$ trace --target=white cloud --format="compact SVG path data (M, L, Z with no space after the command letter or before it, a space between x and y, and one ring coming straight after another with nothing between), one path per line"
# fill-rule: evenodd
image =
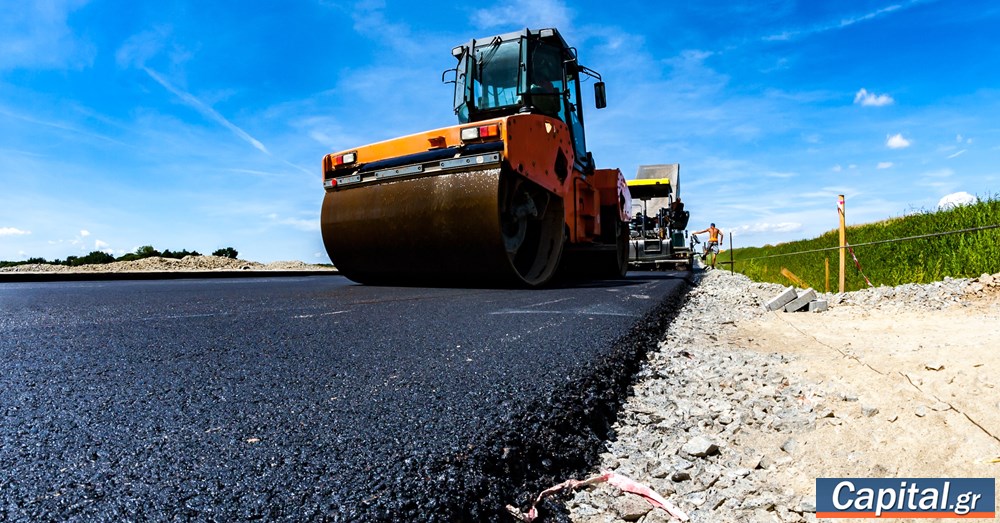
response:
M911 142L903 137L900 132L894 135L887 136L886 142L886 146L892 149L900 149L908 147L911 145Z
M758 223L747 225L743 225L736 227L731 231L734 237L741 233L771 233L776 232L780 233L795 232L802 230L802 224L795 222L781 222L779 223Z
M940 199L937 205L938 210L942 210L964 205L974 204L978 201L977 197L966 192L962 191L949 194Z
M884 94L880 94L876 95L875 93L869 92L864 88L862 88L855 94L854 103L864 106L882 106L894 104L894 100L891 96Z
M396 52L411 55L416 55L426 50L421 44L421 38L414 37L410 26L405 23L393 22L386 15L387 8L385 0L362 0L355 3L351 8L351 14L354 30L359 34L368 36L376 35L379 42L387 45Z
M320 221L318 216L313 218L304 218L282 217L276 213L272 213L266 216L274 222L283 225L289 226L298 230L314 232L320 230Z
M79 234L80 234L81 237L86 237L90 235L90 232L87 230L81 230Z
M151 30L136 34L128 38L116 52L116 61L120 67L144 67L147 61L154 57L164 48L165 40L169 33L169 28L159 27Z
M948 178L952 177L955 173L955 171L949 168L945 168L932 171L930 171L923 173L923 176L929 178Z
M831 169L834 172L841 172L842 170L842 166L838 164Z
M924 187L930 187L942 192L953 191L958 183L954 178L955 171L949 168L936 169L938 170L928 171L920 174L915 183L919 186Z
M875 19L882 16L911 7L920 3L920 0L911 0L903 5L895 4L863 14L838 20L833 22L828 22L801 29L793 30L789 30L763 37L762 40L767 41L787 41L820 33L847 28L855 24Z
M110 246L108 243L101 240L95 240L94 247L99 250L103 250L107 251Z
M500 26L507 27L531 27L535 28L548 27L554 27L559 28L561 32L567 32L571 25L572 13L563 1L556 0L514 0L501 7L493 6L487 9L480 9L475 11L472 16L472 22L480 29L488 29Z
M0 46L0 70L22 67L41 68L81 67L91 64L97 49L89 42L74 35L67 22L70 13L86 4L86 0L48 0L50 1L0 2Z
M0 227L0 236L15 236L26 235L31 234L31 231L22 230L17 228L11 227Z
M877 169L887 169L893 167L893 162L879 162L877 165Z
M957 157L967 152L965 148L947 156L947 159L952 159Z

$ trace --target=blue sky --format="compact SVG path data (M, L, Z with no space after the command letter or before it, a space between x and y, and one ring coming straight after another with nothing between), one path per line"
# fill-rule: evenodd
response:
M848 224L870 222L934 207L944 196L962 191L983 197L1000 193L1000 4L987 1L713 1L691 2L515 0L508 2L300 1L260 2L28 0L0 2L0 259L57 258L103 250L119 255L143 245L208 252L232 245L246 260L327 262L318 225L322 196L320 165L323 154L454 123L449 86L440 83L441 73L455 64L449 49L468 40L527 27L558 27L587 66L600 72L607 83L609 108L587 112L588 144L600 167L619 167L631 179L640 164L681 163L681 193L697 230L712 222L733 233L736 247L813 237L837 226L836 197L846 194Z

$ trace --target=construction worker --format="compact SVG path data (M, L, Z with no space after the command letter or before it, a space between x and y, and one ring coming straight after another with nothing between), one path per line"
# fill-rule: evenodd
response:
M562 119L561 110L561 98L562 94L558 86L562 86L563 78L562 65L558 55L553 54L554 50L540 49L535 51L532 69L532 83L528 92L535 95L532 99L532 104L544 114Z
M714 270L716 263L716 259L719 252L719 246L724 235L722 231L716 227L714 223L711 223L709 227L703 230L691 233L696 236L707 232L709 235L709 240L705 244L703 254L701 258L704 262L706 258L710 253L712 255L711 266Z

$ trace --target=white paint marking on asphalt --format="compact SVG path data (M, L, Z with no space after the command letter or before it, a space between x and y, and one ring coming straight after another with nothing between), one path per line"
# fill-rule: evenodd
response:
M527 307L536 307L544 305L547 305L560 302L565 301L572 299L573 298L560 298L562 299L558 299L539 303L526 306Z
M565 318L559 318L557 319L547 321L545 325L530 329L523 333L519 334L506 334L501 338L501 342L509 343L518 341L525 337L534 335L541 332L558 328L567 321Z
M325 316L330 316L345 313L349 311L343 310L341 311L336 311L318 314L312 314L298 315L292 317L295 319L304 319Z
M201 314L183 314L177 315L155 316L141 318L141 321L168 320L173 319L203 318L204 317L223 316L229 313L203 313Z
M533 310L504 310L489 313L492 315L509 314L544 314L567 315L601 316L610 316L631 317L635 315L629 313L593 311L587 310L561 311Z

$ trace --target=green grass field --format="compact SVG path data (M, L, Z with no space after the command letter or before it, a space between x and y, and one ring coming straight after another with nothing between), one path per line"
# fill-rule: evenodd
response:
M861 244L1000 224L1000 200L994 197L975 204L934 212L927 211L874 223L847 227L847 242L852 246L864 273L875 286L939 281L946 277L977 277L982 274L1000 272L1000 228L871 245ZM839 246L838 231L834 229L817 238L761 247L737 248L733 252L735 270L755 280L791 285L791 281L781 274L781 269L786 268L818 291L830 290L836 293L838 286L839 251L833 250L800 254L791 254ZM848 253L845 272L846 290L857 290L868 286ZM720 254L719 261L729 261L729 252ZM828 259L830 271L827 281L825 263ZM831 221L836 224L836 214L832 213Z

